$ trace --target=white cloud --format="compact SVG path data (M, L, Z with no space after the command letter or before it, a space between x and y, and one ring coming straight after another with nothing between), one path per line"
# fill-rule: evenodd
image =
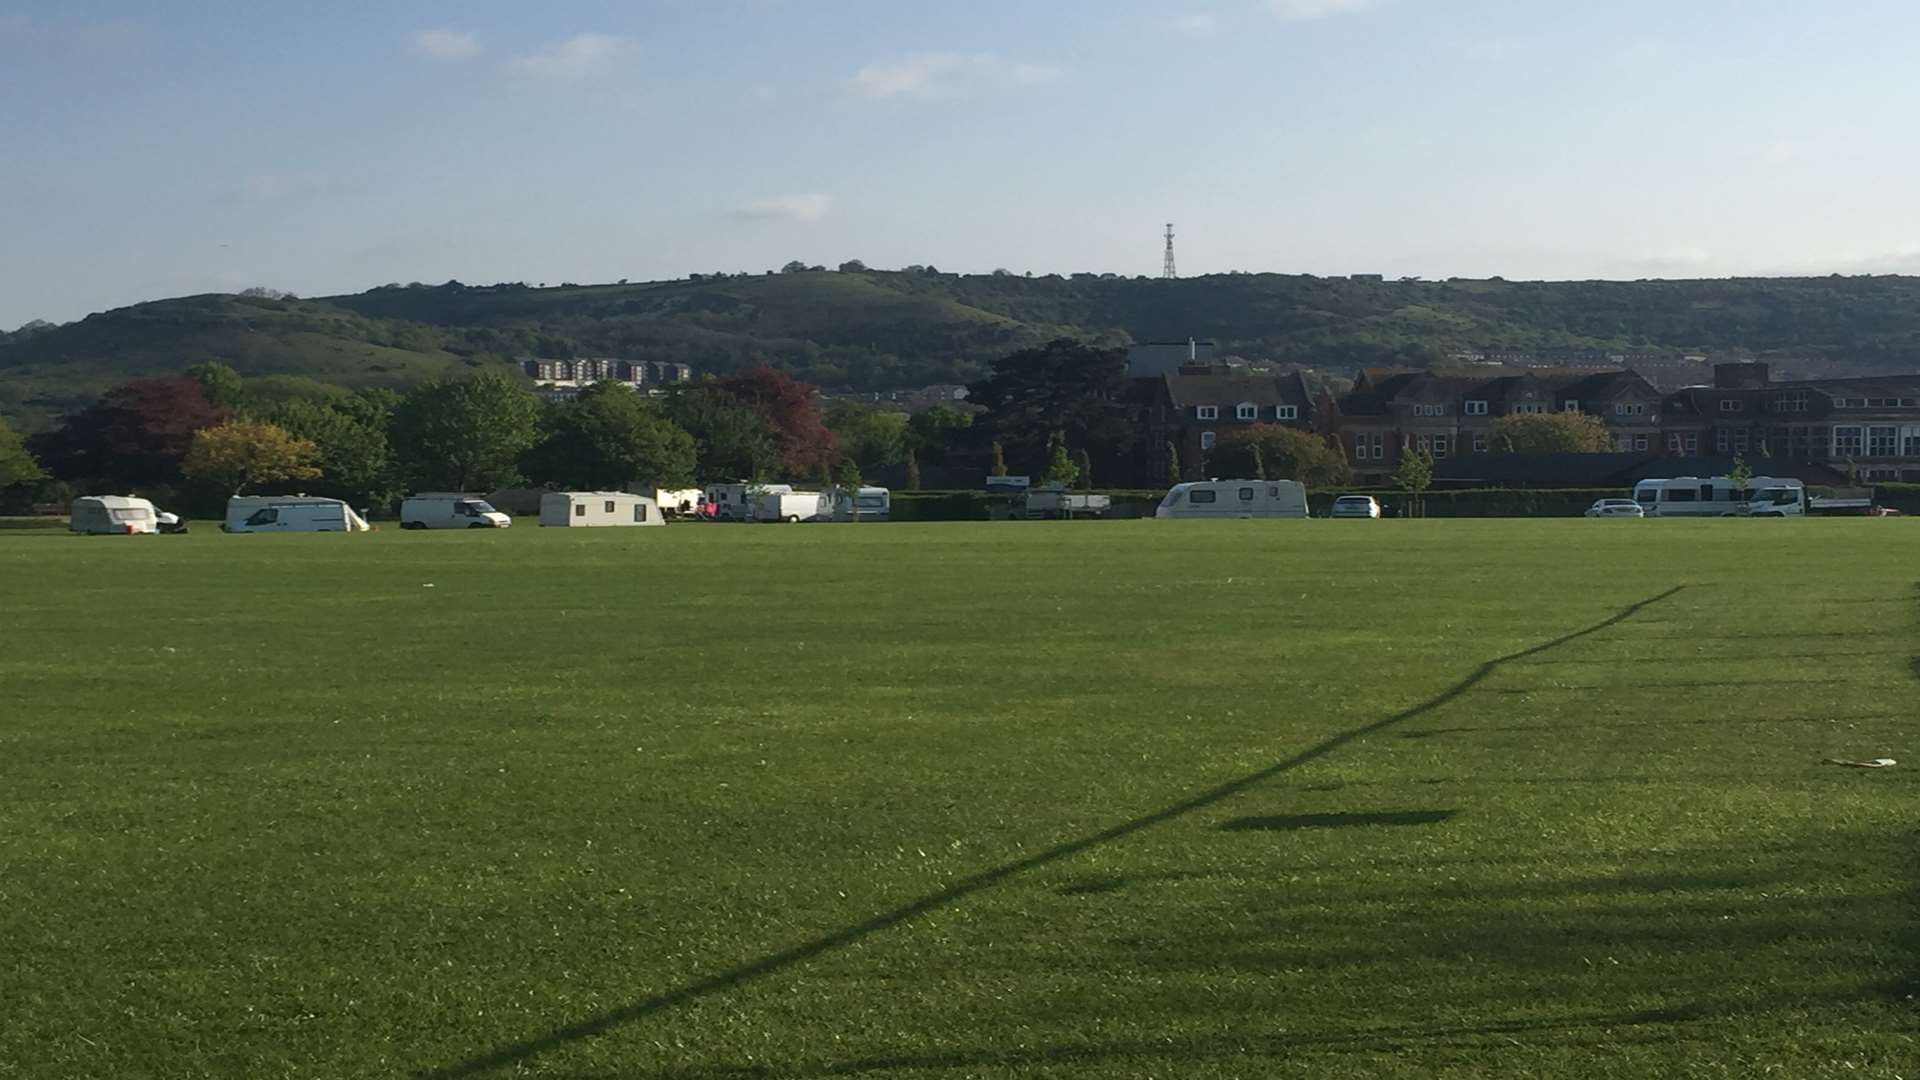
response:
M1187 14L1175 17L1171 24L1175 31L1188 37L1203 38L1212 36L1218 32L1220 25L1220 19L1215 14L1202 12Z
M1008 61L992 53L924 52L864 67L849 80L854 92L873 98L958 96L974 90L1036 86L1057 81L1066 74L1057 66Z
M1285 20L1298 21L1319 19L1337 15L1360 13L1380 6L1381 0L1267 0L1268 8Z
M736 216L747 219L774 219L801 222L810 222L820 220L830 211L833 201L833 195L822 193L795 193L751 202L737 209Z
M1800 156L1800 148L1793 142L1785 138L1775 140L1762 151L1761 158L1765 164L1776 167L1784 166L1797 160Z
M583 33L510 61L509 67L517 73L534 78L554 80L577 80L597 72L630 47L629 42L622 37L598 33Z
M440 29L431 29L418 32L413 36L411 48L414 54L424 58L439 61L457 61L473 58L483 50L475 33Z

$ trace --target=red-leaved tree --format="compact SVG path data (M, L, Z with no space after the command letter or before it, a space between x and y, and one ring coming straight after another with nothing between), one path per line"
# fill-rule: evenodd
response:
M177 484L182 478L180 468L196 430L226 421L229 412L209 403L201 384L188 377L139 378L111 389L92 404L66 417L61 427L34 437L29 446L45 468L63 480L104 484L111 488L130 489L156 484Z
M762 366L726 376L708 384L712 390L751 408L765 419L774 437L781 467L793 476L812 476L838 462L840 454L835 435L825 425L816 388L777 370Z

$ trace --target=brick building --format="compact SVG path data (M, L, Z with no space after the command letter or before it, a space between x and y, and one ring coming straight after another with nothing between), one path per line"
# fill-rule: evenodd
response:
M1330 402L1304 371L1281 375L1249 373L1222 365L1187 364L1170 373L1133 380L1131 393L1144 429L1143 481L1157 485L1206 478L1205 461L1217 443L1234 431L1258 424L1271 424L1316 432ZM1181 462L1182 477L1169 477L1165 448L1171 442Z

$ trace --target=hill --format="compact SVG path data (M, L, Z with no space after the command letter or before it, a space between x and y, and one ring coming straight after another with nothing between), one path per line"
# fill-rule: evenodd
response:
M1789 358L1810 374L1920 368L1920 277L1879 277L1610 282L1372 281L1265 274L1229 274L1171 281L1091 275L1029 277L900 271L814 272L704 277L669 282L533 288L523 284L396 286L315 300L216 295L157 301L99 314L62 327L33 326L0 339L0 412L34 423L86 399L116 380L218 358L250 376L301 376L349 385L402 385L463 366L502 362L516 355L576 353L684 361L711 372L767 361L828 387L863 390L971 380L1007 352L1064 334L1105 342L1196 337L1218 340L1226 354L1342 370L1383 362L1434 363L1453 350L1486 349L1694 352Z

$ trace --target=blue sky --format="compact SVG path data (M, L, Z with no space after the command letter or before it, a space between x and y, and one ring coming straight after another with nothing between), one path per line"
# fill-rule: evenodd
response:
M1919 140L1920 6L1905 0L1615 0L1602 4L1525 0L987 0L942 4L824 0L497 3L0 2L0 326L68 318L148 298L265 285L317 296L397 281L610 281L860 258L877 267L929 262L948 270L1158 272L1162 222L1176 222L1184 274L1233 270L1569 278L1920 270Z

